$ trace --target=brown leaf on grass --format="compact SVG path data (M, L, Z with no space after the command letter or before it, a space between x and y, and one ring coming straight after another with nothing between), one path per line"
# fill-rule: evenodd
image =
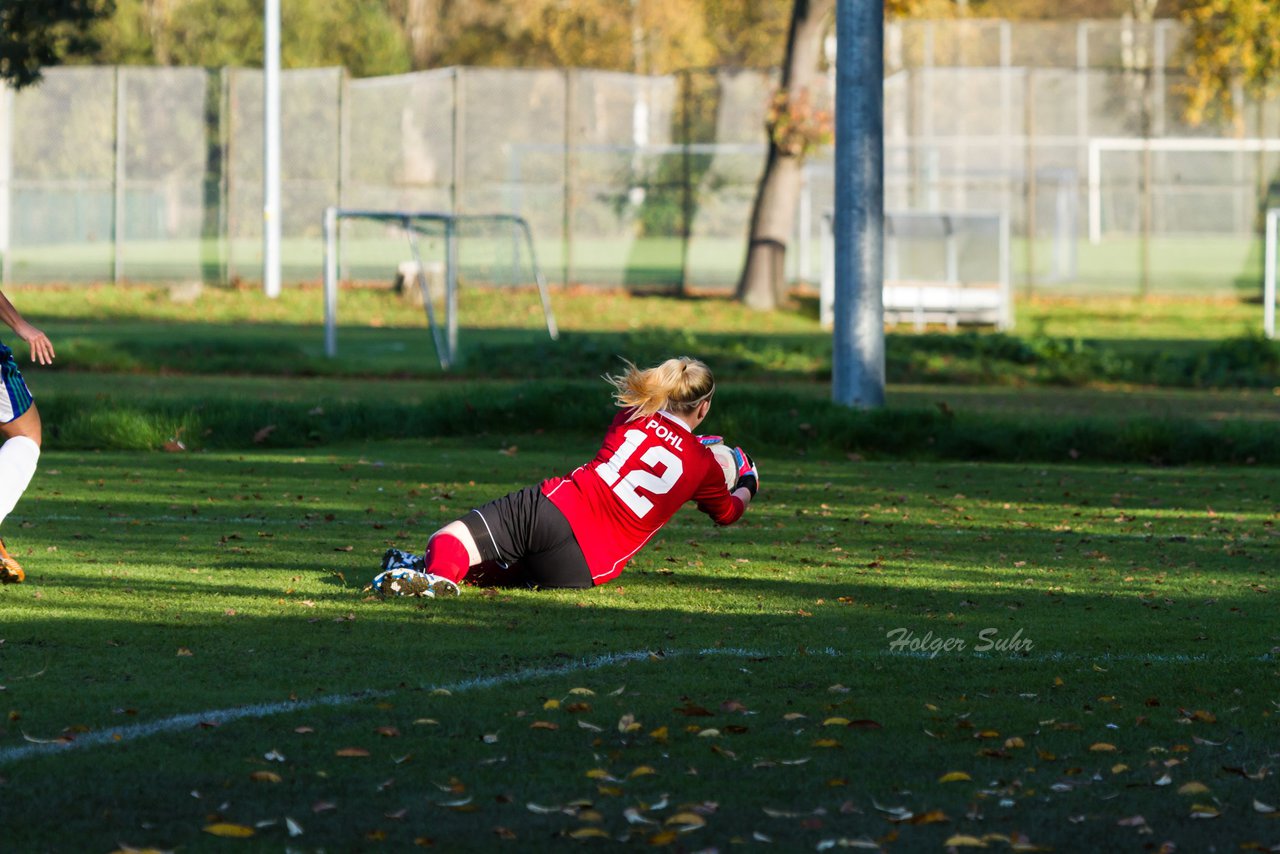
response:
M924 825L949 822L950 818L941 810L934 809L915 816L908 820L911 825Z
M1209 788L1205 785L1196 781L1191 781L1179 787L1177 791L1181 795L1194 795L1203 794L1209 792Z
M694 812L685 810L677 813L668 818L664 823L665 826L681 831L692 830L706 826L706 820L701 816Z
M986 842L979 838L970 835L956 834L947 839L943 844L948 847L973 847L984 848L988 847Z
M854 719L847 726L853 729L879 729L883 728L879 722L869 719Z
M1089 749L1092 752L1114 752L1118 749L1113 744L1102 742L1098 742L1091 745Z
M552 722L536 720L530 725L530 729L555 730L559 730L559 725Z
M190 648L184 647L179 647L176 653L178 657L192 657L194 654Z
M945 783L967 781L972 779L968 773L960 771L953 771L942 775L938 780L939 783Z
M261 444L277 429L277 425L271 424L263 427L256 431L253 436L253 442L256 444Z
M1190 818L1195 819L1211 819L1220 817L1220 812L1215 806L1203 804L1193 804L1190 814Z
M347 747L336 750L334 756L345 757L367 757L371 754L367 749L356 747Z
M255 832L253 828L237 824L222 822L207 825L202 828L203 832L219 837L230 838L245 838L254 836Z
M257 782L282 783L282 777L274 772L259 770L251 773L249 778Z
M397 727L391 726L383 726L375 728L375 733L376 733L384 737L399 737L401 734Z
M334 547L333 551L344 552L349 552L353 551L354 546L348 545L340 546Z
M686 701L684 706L675 708L674 711L684 716L713 716L713 713L703 707L695 704L691 701Z
M581 839L598 838L609 839L609 834L600 828L587 826L569 832L568 836L574 839Z

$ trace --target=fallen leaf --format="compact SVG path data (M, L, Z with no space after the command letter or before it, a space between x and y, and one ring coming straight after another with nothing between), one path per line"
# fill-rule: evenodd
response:
M954 771L945 774L938 779L938 782L942 783L946 783L962 781L969 781L972 779L969 774L961 771Z
M1191 795L1202 794L1208 792L1209 788L1200 782L1192 781L1183 785L1177 790L1179 795Z
M277 429L276 425L272 424L263 427L256 431L253 436L253 442L256 444L261 444Z
M530 729L557 730L559 729L559 725L555 723L541 720L536 720L530 725Z
M582 827L568 833L570 837L576 839L599 838L609 839L609 834L599 828L593 827Z
M944 842L944 846L957 847L971 847L986 848L987 844L979 838L973 836L957 834L950 837Z
M341 757L366 757L370 755L369 751L363 748L355 747L346 747L335 751L335 755Z
M1191 809L1190 817L1194 819L1210 819L1219 817L1221 812L1215 807L1210 805L1198 804L1194 804Z
M1270 814L1276 812L1276 807L1269 805L1254 798L1252 806L1255 811L1262 814Z
M1113 744L1102 742L1098 742L1091 745L1089 749L1092 752L1114 752L1118 749Z
M278 783L282 783L282 777L274 772L259 770L261 771L255 771L250 774L250 778L255 781L259 782Z
M230 823L214 823L204 827L203 831L215 836L227 838L245 838L253 836L255 833L254 829L246 826Z
M295 837L303 834L303 830L300 824L293 819L286 816L285 821L286 827L288 832L291 837Z
M668 818L664 824L669 827L674 827L681 830L690 830L702 827L706 825L706 820L696 813L688 811L683 811L675 814Z

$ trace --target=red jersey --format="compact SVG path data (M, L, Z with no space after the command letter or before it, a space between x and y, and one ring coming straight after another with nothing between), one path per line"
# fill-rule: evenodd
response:
M741 518L745 505L726 488L723 472L711 451L700 443L683 422L664 412L628 421L634 410L621 411L610 426L595 459L566 476L544 480L540 490L566 517L582 550L596 585L606 583L620 574L629 559L690 499L718 524L727 525Z

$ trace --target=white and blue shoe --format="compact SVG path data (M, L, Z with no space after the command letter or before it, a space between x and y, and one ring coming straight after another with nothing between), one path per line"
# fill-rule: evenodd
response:
M414 596L428 598L445 598L458 596L460 592L459 586L448 578L409 568L397 568L382 571L372 581L372 589L381 596Z

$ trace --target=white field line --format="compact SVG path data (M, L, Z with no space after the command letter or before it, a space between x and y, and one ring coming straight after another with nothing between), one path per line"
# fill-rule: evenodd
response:
M341 706L397 693L389 691L365 691L356 693L329 695L309 700L267 703L184 714L149 722L79 734L71 741L34 742L0 749L0 765L34 756L127 742L189 729L204 724L220 725L243 719L262 718L325 706ZM556 667L536 667L438 685L423 686L426 691L445 690L452 694L520 683L541 678L581 673L629 662L692 656L719 656L749 658L775 658L800 654L793 651L767 651L736 648L707 648L702 650L653 652L645 650L606 654ZM933 655L927 652L883 650L861 650L843 651L827 648L807 651L802 655L856 659L886 658L926 660L964 657L1036 664L1051 662L1130 663L1205 663L1215 660L1203 655L1155 654L1109 654L1095 655L1055 652L1034 655L971 653ZM1266 662L1275 660L1266 654L1239 659Z

